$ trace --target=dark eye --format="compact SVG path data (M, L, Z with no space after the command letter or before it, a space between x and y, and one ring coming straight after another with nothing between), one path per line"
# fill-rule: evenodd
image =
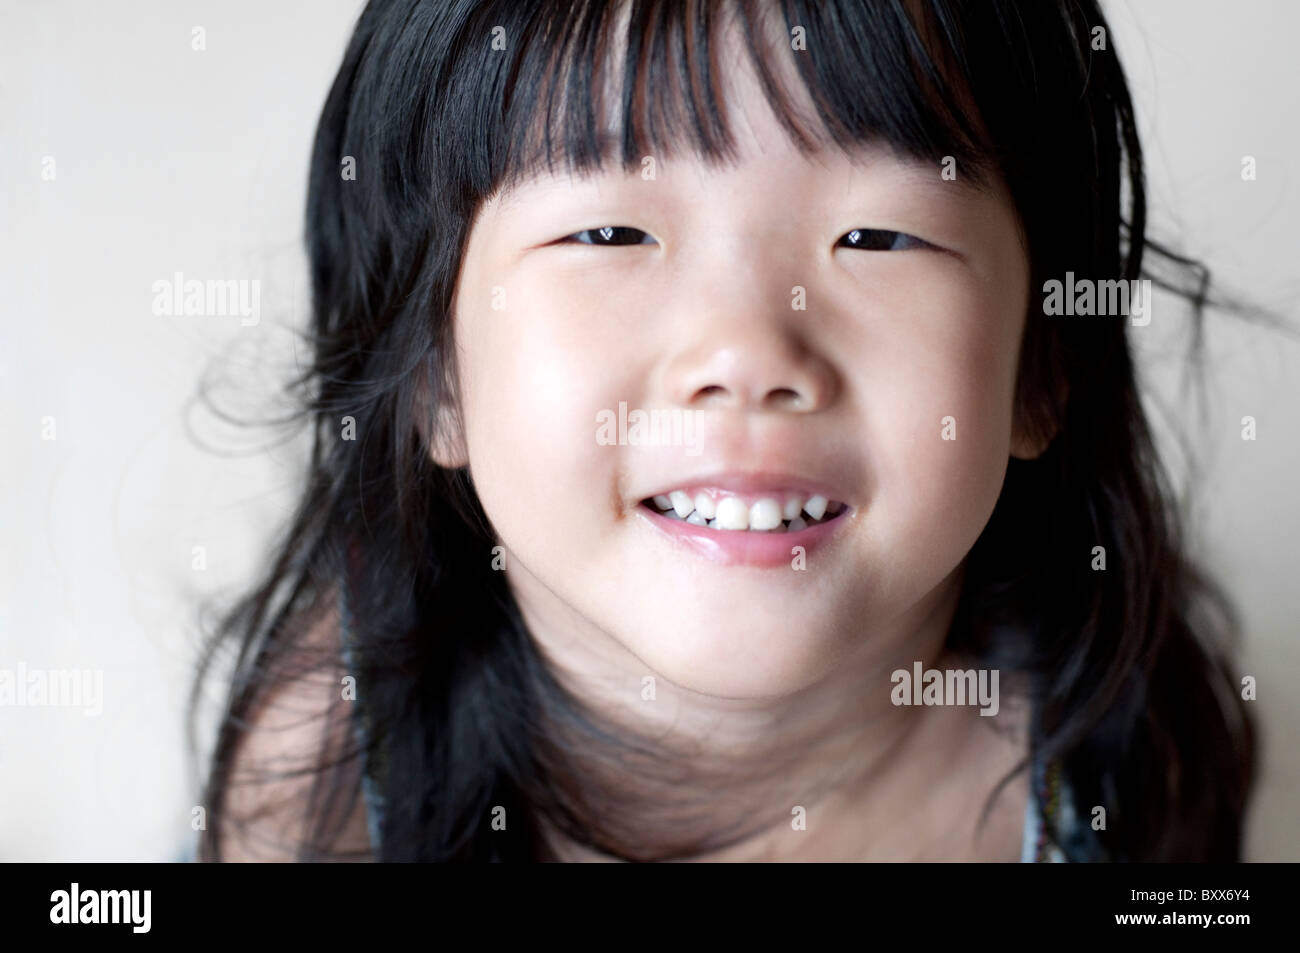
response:
M906 233L880 229L853 229L840 239L839 244L851 248L873 251L896 251L931 247L927 242Z
M634 245L639 244L654 244L654 240L646 233L636 228L620 226L607 226L598 228L584 230L568 236L566 240L574 240L579 243L603 246Z

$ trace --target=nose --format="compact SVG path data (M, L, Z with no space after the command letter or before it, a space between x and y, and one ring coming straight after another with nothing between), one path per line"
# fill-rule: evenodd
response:
M822 372L819 360L792 341L765 340L761 342L750 340L697 349L694 356L683 356L674 384L675 404L698 409L724 409L810 413L827 406L831 389L831 374Z
M792 296L769 281L747 293L737 293L734 285L707 296L698 286L690 304L681 309L676 338L680 342L667 367L669 392L675 405L687 408L766 412L813 413L825 408L835 399L839 376L825 355L824 345L809 338L809 311L792 308Z

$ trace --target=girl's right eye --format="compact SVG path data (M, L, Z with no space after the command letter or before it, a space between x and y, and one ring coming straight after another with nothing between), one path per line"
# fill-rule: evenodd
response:
M645 232L635 228L622 226L606 226L581 231L565 237L564 241L574 241L578 243L602 246L613 246L647 244L655 244L654 240Z
M900 251L904 250L932 248L930 244L910 234L897 231L881 229L853 229L840 238L838 243L850 248L874 251Z

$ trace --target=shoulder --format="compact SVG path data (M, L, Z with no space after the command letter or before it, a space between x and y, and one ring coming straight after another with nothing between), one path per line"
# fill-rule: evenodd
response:
M340 624L338 591L331 588L290 625L283 652L279 652L264 675L266 687L255 701L231 756L224 799L212 820L222 861L294 861L316 833L316 825L336 834L320 845L332 855L346 855L354 859L369 859L370 846L364 800L359 796L360 762L351 740L352 704L342 693L344 666L340 653ZM338 787L340 796L327 796L328 790Z

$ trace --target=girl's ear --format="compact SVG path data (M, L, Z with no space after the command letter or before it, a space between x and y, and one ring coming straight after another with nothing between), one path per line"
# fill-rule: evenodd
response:
M462 426L456 408L444 401L435 408L430 381L427 374L422 374L417 390L417 418L419 430L433 462L446 469L456 469L468 465L469 459Z
M1035 459L1043 453L1050 444L1054 434L1048 435L1031 436L1024 431L1017 420L1013 431L1010 455L1018 459L1027 460Z
M1032 420L1026 421L1026 416L1018 405L1013 416L1013 426L1010 455L1021 460L1032 460L1038 458L1053 442L1060 428L1060 422L1064 417L1069 391L1068 382L1063 380L1057 385L1055 397L1056 404L1043 414L1034 414Z

